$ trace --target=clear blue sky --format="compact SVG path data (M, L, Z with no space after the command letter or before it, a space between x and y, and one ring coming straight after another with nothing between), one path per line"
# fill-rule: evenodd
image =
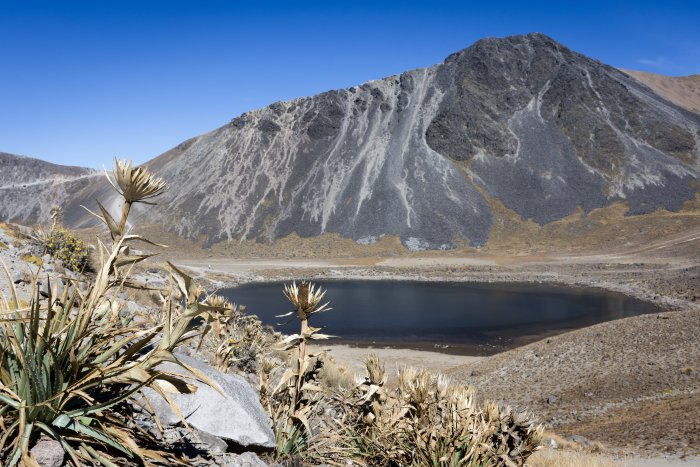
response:
M612 65L672 75L700 74L700 1L572 1L550 2L521 0L477 1L296 1L181 1L177 0L65 1L0 1L0 151L32 156L58 163L95 167L110 166L113 155L143 162L193 136L221 126L240 113L278 101L345 87L432 64L484 37L543 32L571 48Z

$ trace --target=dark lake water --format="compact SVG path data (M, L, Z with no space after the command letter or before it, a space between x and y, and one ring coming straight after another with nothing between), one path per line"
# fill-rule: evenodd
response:
M312 316L310 324L338 337L335 342L364 345L370 344L434 349L456 353L487 354L530 341L540 337L601 322L657 311L655 305L620 294L601 290L536 284L488 284L394 281L321 281L315 283L327 290L326 297L333 310ZM274 317L292 311L292 307L282 292L283 283L254 283L220 291L235 303L246 305L247 311L284 333L298 332L298 321Z

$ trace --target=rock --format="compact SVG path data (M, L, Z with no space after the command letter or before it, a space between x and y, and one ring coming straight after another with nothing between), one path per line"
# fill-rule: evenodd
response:
M43 467L59 467L63 466L65 452L60 442L52 439L42 437L30 450L31 455L38 464Z
M249 373L245 375L245 377L246 381L254 388L256 388L260 386L260 380L259 376L254 373Z
M207 450L211 452L220 453L226 452L228 448L226 441L216 436L210 434L206 432L197 430L196 432L196 436L202 444L206 446Z
M261 460L255 453L251 452L246 452L239 455L234 455L233 457L226 459L226 463L220 464L224 467L268 467L268 464Z
M547 399L547 403L551 405L552 404L556 404L559 400L559 398L558 397L554 395L550 395Z
M19 284L25 281L24 274L19 271L15 270L11 273L12 281L15 284Z
M583 446L587 446L590 444L590 440L587 438L583 436L579 435L572 435L567 438L568 440L581 445Z
M559 447L558 443L553 438L549 438L545 440L545 444L548 448L553 449L558 449Z
M251 446L270 449L275 447L275 439L269 416L264 412L257 395L249 384L241 376L224 374L212 367L182 354L177 354L177 358L182 362L195 368L201 372L214 383L218 385L223 395L205 384L198 381L191 380L198 390L192 394L173 394L169 395L189 425L208 434L232 441L243 447ZM174 425L181 422L180 418L174 413L166 401L149 388L144 393L161 423L168 425ZM191 376L187 371L172 363L164 363L159 369L173 373Z

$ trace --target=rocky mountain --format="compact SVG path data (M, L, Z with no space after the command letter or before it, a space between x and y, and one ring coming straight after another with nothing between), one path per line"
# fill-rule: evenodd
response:
M481 40L430 68L419 69L349 88L279 103L241 115L223 127L187 141L148 163L171 187L148 217L189 238L207 237L210 243L230 239L270 241L295 233L305 237L334 232L367 244L384 235L400 236L405 245L413 249L450 247L456 239L465 239L475 246L485 245L495 220L491 200L497 200L523 218L542 224L558 220L581 208L586 212L621 200L628 203L631 216L659 209L677 210L696 194L700 172L700 116L669 101L626 73L570 50L541 33ZM67 197L67 220L77 225L87 221L78 205L88 198L109 196L104 183L95 183L89 174L90 184ZM0 204L0 217L27 220L38 213L12 207L3 200Z
M57 165L33 158L19 156L0 152L0 220L29 221L48 221L51 209L56 204L61 204L74 197L95 181L97 173L90 169L78 167Z

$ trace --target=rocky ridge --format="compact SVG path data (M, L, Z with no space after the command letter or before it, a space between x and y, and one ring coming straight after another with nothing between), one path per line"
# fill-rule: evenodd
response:
M231 239L254 239L268 243L295 233L304 238L332 232L368 245L387 235L400 237L404 245L412 250L450 248L459 241L482 247L499 219L488 200L495 199L524 219L545 225L583 209L584 213L624 200L631 215L642 215L660 208L675 211L696 195L700 165L700 115L674 105L625 73L570 50L543 34L483 39L434 66L311 97L282 102L241 115L223 127L187 141L147 164L172 186L148 218L189 239L206 238L209 244ZM106 183L83 177L87 185L72 192L43 191L32 196L51 196L67 201L66 222L79 227L92 221L78 206L91 198L107 196ZM0 217L21 221L44 217L42 210L22 208L17 194L11 203L0 203Z

